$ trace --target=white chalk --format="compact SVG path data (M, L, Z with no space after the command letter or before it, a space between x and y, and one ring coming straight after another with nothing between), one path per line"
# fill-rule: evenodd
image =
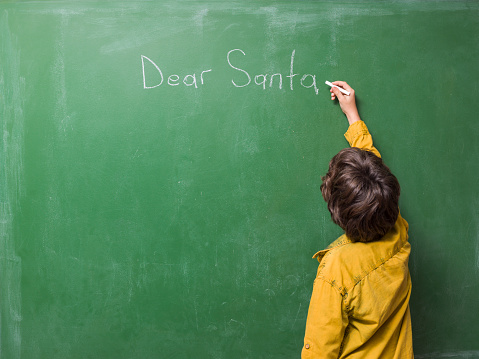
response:
M350 94L350 92L340 87L335 85L328 81L325 81L325 85L326 84L331 87L338 88L340 92L342 92L344 94L349 96Z

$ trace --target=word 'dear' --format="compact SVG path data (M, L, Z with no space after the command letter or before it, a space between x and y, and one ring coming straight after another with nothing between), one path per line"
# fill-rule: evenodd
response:
M153 61L149 58L141 54L142 67L143 79L143 85L144 89L150 89L155 88L163 84L164 78L163 73L159 66ZM198 89L198 83L196 73L185 75L182 81L184 85L189 86L193 86ZM156 84L147 86L146 82L145 63L145 59L155 67L148 66L152 70L148 71L149 75L155 78ZM176 74L172 74L168 76L167 81L168 85L173 86L178 86L180 83L180 76ZM204 83L204 73L213 71L210 69L201 72L199 79L202 86ZM151 75L152 73L157 75Z

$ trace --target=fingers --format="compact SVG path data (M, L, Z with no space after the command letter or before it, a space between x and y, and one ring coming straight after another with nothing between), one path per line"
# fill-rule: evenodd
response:
M355 91L344 81L335 81L331 83L337 86L339 86L346 90L350 92L351 92Z
M344 97L344 95L340 92L338 88L333 87L333 88L330 89L331 95L331 100L335 100L337 98L341 101Z

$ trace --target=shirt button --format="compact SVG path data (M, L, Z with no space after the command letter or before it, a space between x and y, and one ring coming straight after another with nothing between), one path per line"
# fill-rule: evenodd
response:
M305 349L309 349L310 347L309 343L308 345L307 343L305 346Z

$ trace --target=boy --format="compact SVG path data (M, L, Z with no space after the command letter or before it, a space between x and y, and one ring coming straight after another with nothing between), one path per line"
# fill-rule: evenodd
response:
M325 249L313 255L320 262L315 281L307 319L302 358L386 358L413 358L411 326L409 303L411 283L408 267L410 248L408 241L408 224L399 213L398 203L400 188L396 178L382 161L365 124L359 116L355 101L355 91L345 82L337 81L332 83L350 91L350 96L344 95L336 88L331 88L331 100L337 98L350 126L345 136L351 147L340 151L330 162L328 173L322 179L321 191L334 222L344 229L345 233Z

